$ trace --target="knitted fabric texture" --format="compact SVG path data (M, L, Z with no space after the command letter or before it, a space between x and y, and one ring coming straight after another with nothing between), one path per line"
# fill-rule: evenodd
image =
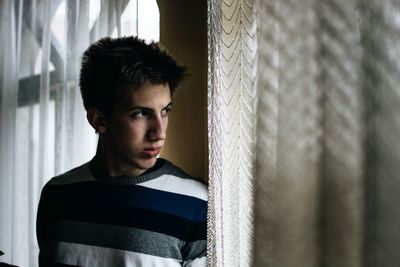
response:
M71 266L182 266L205 266L206 258L206 230L207 190L205 185L188 175L168 161L159 158L154 168L137 177L126 176L108 177L96 172L91 163L87 163L69 172L52 179L43 189L38 211L37 232L40 250L39 262L41 266L64 264Z

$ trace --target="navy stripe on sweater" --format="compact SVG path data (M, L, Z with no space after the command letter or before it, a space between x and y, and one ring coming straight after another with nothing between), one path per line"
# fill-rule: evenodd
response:
M206 218L207 210L207 203L203 200L189 196L148 188L137 185L124 186L116 185L112 186L93 181L63 185L48 185L43 193L43 197L47 197L53 201L62 202L69 201L79 202L90 199L91 203L107 206L126 206L128 202L132 208L136 208L149 209L178 216L194 222L202 222Z
M41 213L47 217L44 221L68 220L106 224L132 227L166 234L189 242L203 239L206 234L206 222L203 216L203 221L193 221L187 218L175 215L177 214L184 215L185 209L180 210L173 206L167 206L174 202L168 202L168 198L175 198L175 201L186 201L195 206L203 203L206 208L206 202L201 200L190 198L188 200L186 196L140 187L140 189L135 187L115 186L113 190L107 190L95 182L90 185L90 189L84 186L79 188L79 184L58 186L49 186L42 192L42 200ZM150 199L146 199L146 194L142 194L143 188L154 196ZM133 201L138 206L126 206L126 204ZM187 204L185 208L189 209L194 208ZM158 210L170 211L174 213L162 212ZM181 206L186 203L180 203ZM190 209L186 212L190 213ZM89 182L81 184L88 184Z

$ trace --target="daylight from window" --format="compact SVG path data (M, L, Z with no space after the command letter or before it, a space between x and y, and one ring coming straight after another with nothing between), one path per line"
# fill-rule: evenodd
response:
M147 41L147 42L154 41L158 42L160 34L159 19L160 18L158 6L156 0L131 0L123 9L120 19L120 36L136 36ZM53 38L57 39L57 43L62 47L58 48L63 51L65 50L66 38L66 1L61 1L57 8L51 23L51 30ZM90 0L89 9L89 27L92 31L99 24L97 23L100 14L101 6L101 0ZM40 48L35 60L34 74L38 74L41 72L42 56L41 50ZM113 37L118 37L118 30L116 26L111 35ZM49 71L55 70L53 64L49 61Z

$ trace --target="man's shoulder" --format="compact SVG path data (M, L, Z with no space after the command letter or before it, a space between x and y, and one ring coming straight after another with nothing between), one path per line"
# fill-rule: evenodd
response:
M156 179L155 179L141 183L139 185L151 188L170 192L189 196L194 197L207 201L208 192L207 190L207 186L200 178L192 176L171 162L165 159L159 159L165 161L163 165L163 174Z
M79 166L59 175L52 178L48 183L48 185L64 185L82 182L91 181L95 180L90 171L89 164L90 163L86 163L84 164Z
M166 174L174 175L175 176L184 179L194 180L202 184L204 184L204 183L201 178L193 176L189 174L173 163L166 159L160 159L162 160L166 163L163 163L167 166L166 170Z

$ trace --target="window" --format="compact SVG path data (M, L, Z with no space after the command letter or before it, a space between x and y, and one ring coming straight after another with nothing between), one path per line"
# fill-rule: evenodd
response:
M0 134L0 199L0 250L5 252L0 261L20 266L37 266L37 246L35 230L36 211L41 189L45 182L53 176L85 162L93 156L96 148L97 138L87 122L78 86L81 53L93 42L104 36L136 35L148 41L159 41L159 11L155 0L118 0L114 1L100 0L81 1L71 0L24 0L20 1L0 1L0 14L2 22L0 28L0 40L9 42L3 44L0 53L0 73L6 73L5 77L0 74L0 101L1 107Z

